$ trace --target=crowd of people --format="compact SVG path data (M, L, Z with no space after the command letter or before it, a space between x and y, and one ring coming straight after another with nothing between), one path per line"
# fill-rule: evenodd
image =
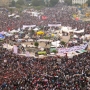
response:
M49 25L47 24L61 24L63 26L68 26L72 27L72 29L78 28L76 29L78 30L85 29L85 34L89 34L90 32L89 33L90 26L89 22L84 22L81 20L77 20L73 19L73 15L78 14L78 8L64 5L65 4L57 4L55 7L51 8L45 8L40 11L41 14L38 16L37 17L35 16L30 15L30 13L24 12L21 13L20 17L16 18L12 17L8 17L9 11L3 10L0 14L0 31L4 30L5 31L11 30L15 29L22 28L23 25L36 25L40 27L44 27ZM33 10L26 10L30 12L31 11ZM42 16L46 17L43 19ZM16 13L14 14L18 14L20 13Z
M69 58L66 56L61 58L57 56L51 56L40 59L40 58L29 57L21 56L15 54L11 51L9 51L1 46L0 49L0 90L90 90L89 86L90 82L88 78L89 76L90 78L90 52L86 52L76 56L73 56L73 58ZM29 13L22 13L20 17L18 18L8 17L8 12L4 11L1 13L0 14L0 31L4 30L5 31L11 30L14 29L22 28L23 25L29 25L46 26L51 23L55 24L59 23L64 26L69 26L73 28L73 29L77 28L78 30L83 29L85 29L85 33L83 34L90 34L90 23L88 22L78 21L73 19L72 16L73 14L77 14L78 11L77 8L71 7L72 6L67 6L63 4L59 4L52 8L46 8L42 10L41 11L45 17L47 17L46 21L39 17L30 16Z
M52 56L41 59L39 58L34 58L32 57L28 58L23 56L19 56L12 53L12 52L2 48L1 46L0 51L0 90L86 90L90 90L90 88L88 89L88 86L90 82L88 78L90 75L90 52L88 52L81 54L77 56L72 57L74 58L69 58L66 56L62 58L55 56L57 57Z

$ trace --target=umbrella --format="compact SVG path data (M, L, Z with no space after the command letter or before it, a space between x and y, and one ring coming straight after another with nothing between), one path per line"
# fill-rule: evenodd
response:
M44 32L43 31L39 31L38 30L37 35L44 35Z

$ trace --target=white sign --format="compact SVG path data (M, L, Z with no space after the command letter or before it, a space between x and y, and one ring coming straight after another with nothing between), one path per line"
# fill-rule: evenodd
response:
M84 50L87 46L87 44L84 45L84 44L80 46L75 46L68 48L60 48L58 49L58 53L66 53L75 51Z

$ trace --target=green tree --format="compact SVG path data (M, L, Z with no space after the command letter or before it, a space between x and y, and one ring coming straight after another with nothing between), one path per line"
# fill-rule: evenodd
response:
M87 5L90 6L90 0L89 0L85 3L89 4Z
M33 6L41 6L45 5L45 4L44 0L33 0L31 1Z
M50 6L55 6L59 1L60 0L50 0Z
M15 7L16 3L14 0L12 0L12 2L10 4L11 7Z
M37 47L40 45L38 44L40 43L36 42L33 44Z
M60 42L60 43L65 46L66 43L63 41Z
M15 3L19 5L24 5L25 4L24 0L19 0Z
M72 5L72 0L65 0L65 3L68 5Z
M56 54L57 52L57 50L53 50L52 52Z

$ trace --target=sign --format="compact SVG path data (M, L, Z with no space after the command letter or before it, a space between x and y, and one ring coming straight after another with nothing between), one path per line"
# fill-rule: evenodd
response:
M75 46L68 48L60 48L58 49L58 53L65 53L72 52L76 51L83 50L87 47L87 44L84 45L84 44L80 46Z

